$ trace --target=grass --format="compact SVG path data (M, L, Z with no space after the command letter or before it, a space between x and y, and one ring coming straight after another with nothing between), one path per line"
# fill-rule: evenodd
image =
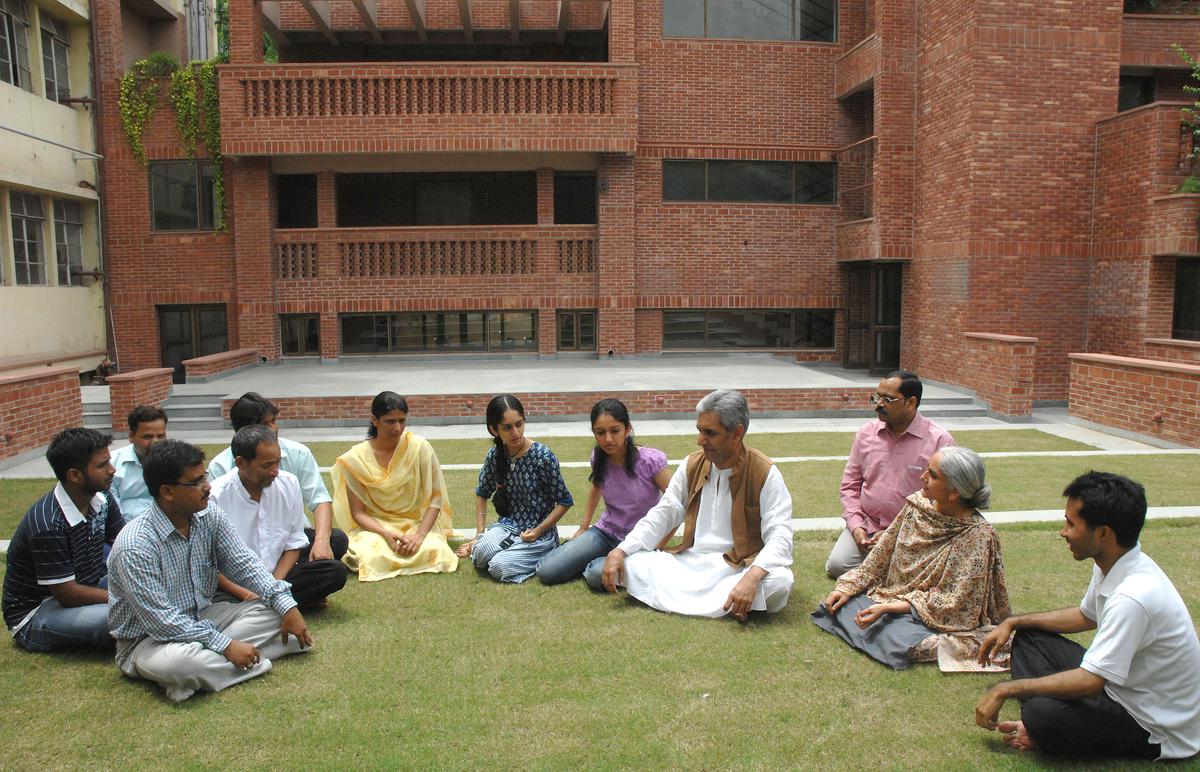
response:
M1080 450L1095 449L1089 445L1034 429L956 431L956 442L979 452ZM763 433L750 435L750 444L773 457L847 455L853 438L854 432L802 432L798 433ZM486 439L431 440L441 464L479 464L490 447ZM536 426L530 426L529 436L548 446L561 461L587 461L595 443L588 437L536 437ZM694 436L639 436L640 444L661 449L672 459L680 459L696 449ZM322 467L330 466L336 458L354 443L342 441L310 442L309 447ZM224 450L226 445L202 445L209 458ZM420 435L422 427L416 426L413 430Z
M352 583L309 621L317 644L313 652L281 661L272 673L219 694L199 696L176 708L168 704L155 687L121 677L109 655L89 654L34 655L0 645L0 742L7 768L211 768L244 767L557 769L562 768L950 768L1027 769L1042 767L1046 760L1004 749L996 735L973 727L974 701L997 676L944 675L926 665L900 674L876 664L814 627L805 617L832 584L820 572L833 533L799 533L795 554L796 589L785 612L741 626L728 620L699 620L661 614L624 599L592 593L580 581L549 589L540 585L502 586L480 577L465 564L455 574L418 576L368 584ZM1091 563L1073 563L1051 526L1001 528L1010 591L1016 612L1076 604L1087 584ZM1142 538L1146 550L1171 575L1195 619L1200 613L1200 569L1192 546L1200 541L1200 521L1150 522ZM1087 762L1091 766L1128 767L1130 763ZM1003 717L1016 717L1016 703L1008 704ZM1197 760L1176 768L1200 769Z

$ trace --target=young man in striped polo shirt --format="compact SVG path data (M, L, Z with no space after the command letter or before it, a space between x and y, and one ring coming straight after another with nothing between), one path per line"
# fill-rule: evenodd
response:
M108 597L104 545L113 543L124 522L118 505L109 491L115 473L108 449L112 437L90 429L76 428L64 430L52 439L46 455L59 483L29 509L18 526L8 549L2 601L5 624L18 645L30 651L49 651L76 646L110 647L114 645L107 626Z

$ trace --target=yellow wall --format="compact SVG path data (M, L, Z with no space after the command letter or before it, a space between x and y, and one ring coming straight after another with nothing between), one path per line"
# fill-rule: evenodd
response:
M91 94L88 8L79 0L38 0L26 3L31 17L27 38L33 92L0 82L0 125L33 135L34 139L0 128L0 319L0 366L22 360L57 357L105 349L105 315L102 285L95 279L83 279L83 286L58 287L55 246L54 200L78 201L83 217L82 253L84 270L102 270L101 259L96 162L86 155L95 149L91 107L62 105L45 98L39 14L47 13L67 23L70 31L69 70L71 97L83 97ZM45 216L40 236L47 283L39 286L16 286L10 204L13 190L35 195L41 200ZM90 369L99 358L94 356L80 363L81 369Z

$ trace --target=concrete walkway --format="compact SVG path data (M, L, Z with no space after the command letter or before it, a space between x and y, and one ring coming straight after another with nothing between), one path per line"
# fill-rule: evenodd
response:
M1195 449L1161 449L1139 441L1068 423L1064 410L1035 410L1033 423L1016 425L988 417L951 417L938 419L938 423L952 432L962 430L1006 430L1031 428L1093 446L1096 450L1076 451L1050 451L1037 454L1051 456L1125 454L1198 453ZM866 410L861 418L751 418L750 445L756 433L832 432L853 432L872 416ZM456 425L422 426L418 418L409 424L412 430L430 440L476 439L486 443L490 438L482 422ZM287 427L280 432L286 437L301 442L357 442L365 436L365 426L361 429L338 427L313 428ZM550 437L587 437L591 434L587 420L539 423L535 420L528 425L527 433L531 438ZM692 435L696 430L691 420L678 419L638 421L634 416L635 430L642 436ZM43 457L0 470L0 479L53 478L53 473ZM169 434L174 438L198 444L223 444L229 441L232 433L227 431L182 431ZM845 456L777 458L781 462L805 460L844 460ZM1036 455L1029 452L984 454L991 457ZM116 436L112 447L113 451L128 444L127 438ZM448 470L461 465L447 465ZM568 468L574 462L563 462Z

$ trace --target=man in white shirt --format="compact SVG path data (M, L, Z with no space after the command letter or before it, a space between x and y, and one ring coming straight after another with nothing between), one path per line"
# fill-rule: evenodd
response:
M264 425L251 425L238 430L231 444L236 467L212 483L211 499L226 513L240 536L274 576L291 584L291 594L300 608L321 605L327 596L341 589L346 581L346 569L338 560L310 560L311 530L304 515L300 483L295 476L280 469L281 452L276 434ZM219 589L241 601L253 600L258 596L221 575L218 580Z
M333 518L332 501L321 475L318 463L309 448L303 444L278 436L281 453L280 468L298 477L304 502L312 513L311 556L314 560L341 560L348 548L348 537L343 531L332 527ZM264 425L278 434L276 423L279 412L277 405L256 392L247 392L234 402L230 410L229 419L235 431L254 424ZM212 459L208 467L210 479L215 480L235 469L232 449L226 448Z
M976 722L983 728L1001 730L1008 745L1023 750L1150 759L1186 758L1200 752L1200 641L1182 598L1158 565L1141 551L1138 539L1147 511L1144 487L1126 477L1091 471L1067 485L1065 523L1060 533L1076 560L1094 559L1093 575L1080 607L1009 617L984 640L978 658L985 665L1016 630L1012 645L1012 680L998 683L985 693L976 706ZM1021 700L1021 721L998 722L999 710L1009 697ZM1097 632L1088 650L1058 634L1093 630Z
M606 558L602 578L603 587L612 593L624 586L633 597L659 610L696 616L719 617L728 614L744 623L750 611L778 612L786 606L793 583L792 562L791 497L775 464L765 455L742 444L749 422L749 409L744 397L734 390L719 390L706 395L697 405L698 452L692 454L675 473L661 499ZM682 522L685 526L682 544L672 548L663 548Z
M155 444L167 438L167 414L157 406L138 405L127 416L130 444L112 454L112 463L115 469L115 475L110 491L117 501L126 520L130 521L147 511L154 501L144 481L142 464L150 448Z

